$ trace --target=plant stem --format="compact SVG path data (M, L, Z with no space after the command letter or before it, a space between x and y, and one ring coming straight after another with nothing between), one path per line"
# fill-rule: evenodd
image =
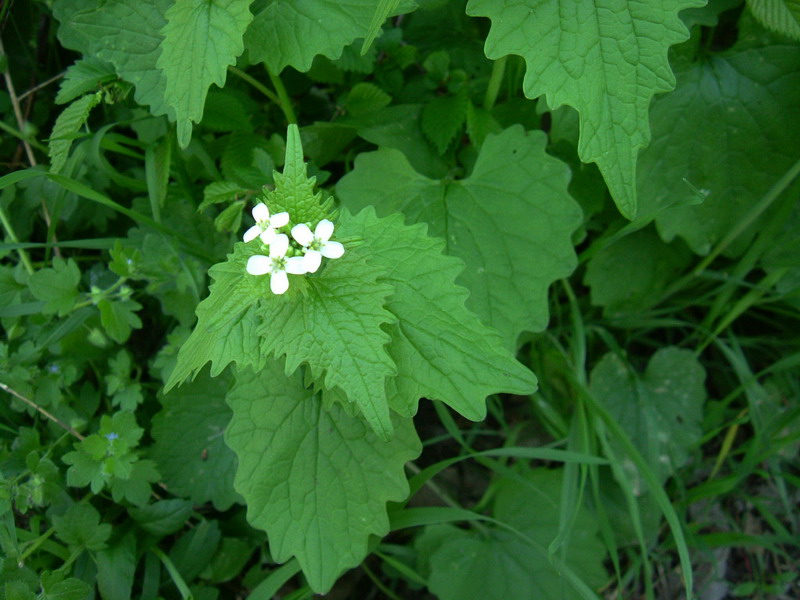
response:
M4 383L0 382L0 389L14 396L30 406L47 418L51 420L80 440L84 440L84 436L68 425L31 400L23 396L18 392Z
M15 137L24 143L29 143L34 147L46 153L47 151L47 147L35 140L30 140L26 138L22 132L14 128L2 121L0 121L0 129L9 134Z
M496 61L494 63L484 99L483 107L487 110L491 110L496 102L505 71L506 62L508 57L504 56Z
M18 239L11 223L3 207L0 207L0 221L7 232L10 239L15 243L19 243L19 239ZM29 275L34 273L34 268L30 259L27 253L24 249L20 248L17 251L24 266Z
M266 96L271 101L280 107L281 102L277 95L256 79L244 71L233 66L229 66L228 70L241 79Z
M273 74L265 62L264 66L274 86L278 96L280 106L284 114L288 124L297 124L297 120L291 104L291 101L283 84L279 76L280 75Z

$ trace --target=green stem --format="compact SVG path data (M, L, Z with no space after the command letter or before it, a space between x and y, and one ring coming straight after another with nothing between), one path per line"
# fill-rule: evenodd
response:
M34 552L52 536L55 532L55 528L51 527L48 531L41 535L35 540L31 542L29 547L21 554L18 561L24 563L30 555Z
M48 148L36 140L27 138L23 133L0 120L0 129L22 141L27 143L46 154Z
M19 243L19 239L18 239L11 223L4 209L0 206L0 221L7 232L10 239L15 243ZM27 253L24 249L20 248L17 251L24 266L29 275L34 273L34 268L30 259Z
M291 104L291 101L283 84L279 76L272 73L268 66L264 62L264 66L274 86L278 96L280 106L284 114L288 124L297 124L297 120Z
M252 76L245 72L233 66L229 66L228 69L230 72L238 77L266 96L271 101L280 107L281 102L277 95Z
M159 548L154 546L150 550L160 559L179 591L183 599L184 600L188 600L192 598L192 594L183 578L169 557Z
M491 110L493 107L497 99L504 74L508 56L505 56L494 62L492 71L485 95L483 106L486 110Z

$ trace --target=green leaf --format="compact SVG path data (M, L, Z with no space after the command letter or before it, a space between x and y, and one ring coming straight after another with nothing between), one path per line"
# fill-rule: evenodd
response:
M302 72L308 71L315 55L321 54L332 59L338 58L344 48L358 38L366 38L372 29L372 24L383 0L349 0L345 5L336 0L273 0L257 13L245 36L245 43L252 63L265 62L270 70L277 75L287 64ZM411 2L404 2L397 10L388 11L385 16L413 10Z
M129 531L125 534L118 537L105 549L96 554L98 589L103 600L126 600L131 599L137 560L136 545L136 536L133 531Z
M326 593L343 570L360 564L367 552L367 543L371 535L382 536L389 532L386 502L404 500L409 490L402 465L418 456L421 446L410 420L394 419L395 435L391 441L383 442L358 418L350 416L337 404L324 411L319 397L305 388L299 372L287 379L282 364L271 360L259 374L249 370L238 374L236 385L226 399L235 413L226 433L226 440L240 458L234 486L247 500L249 522L268 532L271 554L276 561L283 562L296 555L314 592Z
M591 372L590 391L595 399L602 404L620 425L662 481L687 461L690 452L702 435L703 406L706 396L704 384L705 372L692 351L671 347L659 349L652 357L643 376L639 376L615 354L606 354Z
M373 204L380 215L401 211L411 222L428 222L430 234L445 238L447 254L463 259L467 266L457 281L471 292L466 306L500 332L507 346L514 347L520 331L545 329L548 320L547 291L551 283L570 274L577 264L570 236L580 224L580 209L566 192L570 172L564 163L544 153L546 137L542 132L526 133L520 126L513 126L499 135L487 137L471 176L463 181L433 180L416 173L402 154L392 149L358 155L353 172L342 178L337 186L337 195L346 206L356 211Z
M388 347L389 354L398 368L398 375L388 382L390 406L404 417L411 417L416 413L418 400L423 397L443 401L467 418L478 421L486 415L485 397L493 393L502 392L524 394L534 393L537 379L505 349L497 333L481 323L475 314L465 308L468 291L454 283L463 268L461 261L442 254L443 240L426 236L426 226L404 226L401 214L379 219L370 207L354 217L344 212L340 225L340 235L358 237L365 241L359 250L370 257L370 261L384 267L388 274L381 280L391 282L395 292L387 299L386 308L397 317L390 330L392 339Z
M121 503L125 500L136 506L144 506L150 498L152 484L160 480L160 476L153 461L145 459L132 462L126 472L117 475L111 482L111 491L114 502Z
M221 583L235 578L243 569L255 549L253 544L238 538L224 537L221 542L216 553L207 567L201 574L202 578L214 583Z
M402 0L379 0L377 5L366 36L362 45L360 52L362 56L366 54L372 43L379 33L383 24L390 15L397 9Z
M349 92L345 104L345 108L350 115L355 117L382 109L391 103L391 96L375 84L364 82L360 82L353 86Z
M88 119L91 109L97 105L103 95L98 91L97 93L84 96L73 102L59 114L53 127L50 137L48 148L48 152L51 162L51 171L58 174L63 168L66 162L72 142Z
M56 104L63 104L71 101L89 92L97 91L98 87L117 78L113 65L105 61L90 56L90 57L78 60L65 71L64 77L61 81L58 93L55 100Z
M42 311L46 314L56 313L60 316L66 316L73 308L78 298L78 292L77 288L80 281L81 274L76 262L72 258L65 261L59 257L53 259L53 268L46 268L38 270L31 275L29 281L29 287L31 292L36 299L47 301Z
M439 154L444 154L450 144L461 130L467 115L468 97L463 93L453 95L448 95L436 97L423 106L420 123L423 133L436 148Z
M166 12L167 23L160 32L165 37L161 45L162 52L155 65L164 72L166 80L165 100L175 111L179 145L183 148L187 147L191 138L192 122L198 123L202 120L204 103L209 86L213 83L222 88L225 84L227 69L244 50L242 36L253 17L249 10L252 0L185 0L173 4Z
M53 525L56 531L56 535L64 542L72 546L80 547L92 550L100 550L106 547L106 542L111 534L111 524L100 524L100 515L90 504L74 504L68 508L63 516L53 516Z
M578 150L582 161L597 163L621 213L632 220L637 211L636 184L636 160L638 151L649 143L648 109L653 95L671 90L675 81L666 56L669 46L688 39L688 32L677 16L679 10L702 5L704 0L664 0L660 2L627 2L623 0L597 0L567 4L556 2L531 4L514 0L468 0L467 11L468 15L487 17L493 22L485 44L486 57L497 59L510 54L520 55L526 60L527 70L523 85L524 94L531 99L546 94L548 105L554 109L568 103L580 113L581 135Z
M429 527L418 544L425 567L430 570L427 587L441 600L458 600L464 598L533 598L545 600L581 597L577 591L570 588L569 579L562 569L550 564L546 549L556 537L559 527L563 470L539 469L525 473L524 478L504 478L499 481L494 506L494 517L513 528L521 537L503 529L492 529L486 534L476 531L466 531L450 526ZM575 518L572 537L567 542L566 566L581 580L591 587L601 587L607 576L603 567L604 547L597 535L596 519L584 508L580 508Z
M747 5L758 21L767 28L800 42L800 0L748 0Z
M173 546L170 552L170 556L175 566L185 580L192 581L208 565L215 553L220 542L221 536L219 525L217 521L202 520L199 524L181 537Z
M792 46L772 46L711 56L678 72L678 86L674 92L654 102L652 111L653 143L641 155L641 175L638 182L643 215L655 214L659 233L666 242L680 235L696 254L707 254L713 245L737 225L748 211L797 160L796 142L800 137L800 80L800 49ZM729 248L729 254L738 255L746 248L762 221L758 220L739 236ZM702 204L692 203L697 188L707 197ZM683 206L666 209L675 203Z
M37 600L85 600L92 596L92 590L87 583L75 578L71 578L63 579L63 573L55 572L56 573L43 572L41 578L41 585L43 593L39 595ZM10 599L12 596L5 596Z
M197 505L211 501L217 510L224 511L239 499L233 487L233 479L237 466L236 457L224 442L223 433L231 417L231 412L224 400L231 379L227 376L211 377L202 373L194 382L188 383L162 399L163 409L153 417L151 434L154 440L149 456L156 461L164 482L172 493L189 498Z
M285 161L283 173L274 173L275 189L265 193L265 202L272 212L288 211L291 217L291 224L307 223L314 227L320 220L329 216L332 206L332 199L326 198L322 190L314 192L316 177L308 177L306 164L303 160L303 151L301 139L298 127L292 123L287 130Z
M320 276L306 279L308 291L269 297L258 306L260 326L258 331L262 346L278 357L286 357L287 376L304 363L309 365L313 377L323 382L327 389L341 388L348 400L356 405L372 428L386 440L391 436L392 430L385 381L396 373L396 367L384 348L391 338L380 326L393 322L393 315L384 308L386 299L392 292L392 286L378 280L383 273L382 268L370 265L352 251L350 258L329 262ZM244 263L240 267L244 273Z
M193 507L191 502L179 499L172 499L168 500L159 500L152 504L145 506L128 508L129 515L144 531L158 537L163 537L179 531L192 514ZM218 509L226 511L227 507ZM165 482L169 486L166 477Z
M101 316L101 322L107 333L112 339L121 344L126 342L130 336L132 329L137 329L142 327L142 323L139 317L134 313L142 308L140 304L132 300L115 300L103 299L98 304Z
M197 210L202 211L213 205L223 203L233 203L237 197L246 195L249 192L239 184L231 181L218 181L205 186L203 194L203 200Z
M166 76L155 64L161 53L162 36L161 31L166 23L165 14L168 7L172 4L172 0L58 0L53 7L53 14L61 23L58 33L59 39L64 46L112 64L121 78L135 85L135 99L139 104L149 105L152 115L168 115L175 121L174 109L165 102Z
M649 308L653 302L657 302L667 287L680 273L688 263L689 253L675 244L670 245L663 243L650 227L633 233L600 250L588 262L583 282L591 288L591 304L604 307L604 314L632 313Z

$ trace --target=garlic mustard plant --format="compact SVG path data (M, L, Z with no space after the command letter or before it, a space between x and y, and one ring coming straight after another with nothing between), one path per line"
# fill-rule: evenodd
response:
M300 275L306 273L304 257L286 257L289 246L289 238L284 234L276 234L269 246L269 256L259 255L251 256L248 260L246 269L249 274L258 276L266 274L270 274L270 290L277 295L283 294L289 289L288 273Z
M276 230L288 224L290 219L288 212L281 212L271 216L268 206L262 202L256 205L252 211L252 215L256 223L245 232L242 240L246 243L251 241L260 236L261 241L266 244L271 244L274 238L278 235Z
M302 246L304 254L305 267L310 274L316 272L320 266L322 257L333 259L339 258L344 254L345 248L340 242L330 241L334 228L334 223L324 218L317 225L313 234L307 224L296 224L291 231L292 238Z

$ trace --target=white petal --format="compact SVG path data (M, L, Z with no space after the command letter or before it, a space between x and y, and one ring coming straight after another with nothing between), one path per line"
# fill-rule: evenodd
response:
M288 277L285 271L279 271L272 273L270 279L270 288L273 293L277 295L283 294L288 290L289 284Z
M321 259L322 257L319 251L308 250L303 258L308 273L313 273L317 271L321 263Z
M270 244L270 257L276 258L285 256L289 246L289 238L284 234L275 234Z
M248 229L245 233L242 240L246 243L251 241L257 237L258 237L261 232L261 228L256 224Z
M246 267L247 272L252 275L263 275L270 272L272 265L272 261L269 257L261 255L254 255L249 258Z
M303 246L308 246L312 243L314 236L307 224L298 224L292 228L291 232L292 236L297 242Z
M260 238L263 243L268 245L273 243L276 234L275 230L270 227L268 227L260 234Z
M320 221L315 229L315 236L319 241L325 242L329 240L333 233L334 229L334 225L330 220L324 219Z
M286 272L292 274L301 275L307 272L305 257L296 256L286 259Z
M252 213L253 217L257 223L267 221L269 218L269 210L265 203L259 203L253 208Z
M271 226L275 228L279 228L284 226L288 224L290 217L288 212L283 212L273 215L270 221Z
M327 258L332 259L336 259L340 257L344 254L345 250L343 245L339 242L334 241L330 241L322 245L321 250L321 254Z

